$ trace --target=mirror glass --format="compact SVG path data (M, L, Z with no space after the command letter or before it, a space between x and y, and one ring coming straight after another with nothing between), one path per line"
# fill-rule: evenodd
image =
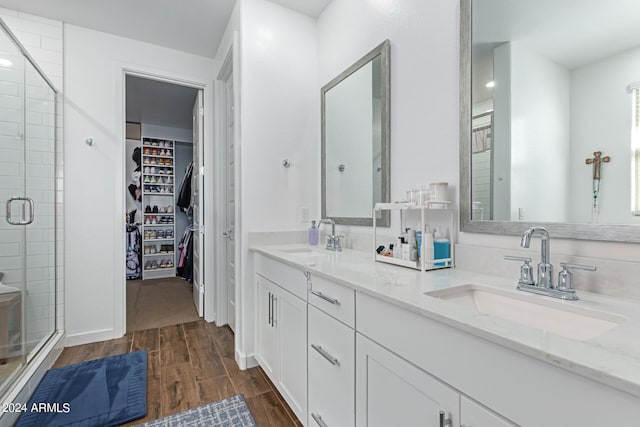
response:
M536 222L571 224L640 224L640 158L638 100L640 81L640 1L582 0L548 0L526 1L500 0L472 0L471 5L471 40L470 177L470 219L483 221Z
M321 89L322 103L322 217L333 219L337 224L356 225L372 225L372 209L377 202L389 202L389 42L385 41ZM381 212L376 225L388 226L388 212Z

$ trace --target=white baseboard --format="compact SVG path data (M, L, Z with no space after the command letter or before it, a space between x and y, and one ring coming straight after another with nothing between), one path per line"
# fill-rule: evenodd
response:
M258 363L254 355L246 355L236 350L235 353L235 359L238 365L240 370L244 370L258 366Z
M108 340L112 339L117 338L114 334L114 329L106 329L100 330L87 332L79 334L67 335L65 339L65 347L73 346Z

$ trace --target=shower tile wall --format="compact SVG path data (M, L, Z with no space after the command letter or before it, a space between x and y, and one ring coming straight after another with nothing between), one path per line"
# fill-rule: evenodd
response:
M27 308L28 329L27 342L39 340L53 325L54 306L57 298L58 312L58 330L63 328L63 303L64 253L63 236L64 232L63 201L63 96L59 94L56 106L37 73L30 71L25 75L27 101L26 120L28 193L41 208L36 214L36 219L28 229L27 277L28 281ZM11 10L0 8L0 16L59 91L63 92L63 23ZM0 270L5 272L4 284L16 283L21 280L9 260L7 252L17 253L15 243L17 236L14 230L0 230L3 236L0 246ZM4 109L0 114L0 146L17 137L16 130L21 127L22 115L20 111ZM5 97L4 104L16 89L9 83L0 83L0 97ZM53 282L56 267L58 284L57 296L50 291L55 288ZM16 168L4 162L2 169L10 171ZM58 128L56 136L54 131L56 123ZM52 143L55 135L57 146ZM2 82L8 81L3 74Z

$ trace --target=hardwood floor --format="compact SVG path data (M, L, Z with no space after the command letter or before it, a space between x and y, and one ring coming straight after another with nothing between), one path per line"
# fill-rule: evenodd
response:
M302 426L260 367L240 371L234 359L234 333L227 327L217 327L202 320L193 322L153 329L132 332L119 339L65 348L53 367L57 367L144 349L148 351L147 392L147 416L126 425L133 425L157 419L238 394L243 395L259 427L271 427Z

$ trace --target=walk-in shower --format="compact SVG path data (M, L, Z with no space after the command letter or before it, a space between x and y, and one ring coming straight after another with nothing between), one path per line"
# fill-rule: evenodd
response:
M58 328L56 310L57 283L56 250L56 218L59 213L56 208L56 90L4 24L0 22L0 200L5 206L5 218L0 221L0 400L25 370Z

